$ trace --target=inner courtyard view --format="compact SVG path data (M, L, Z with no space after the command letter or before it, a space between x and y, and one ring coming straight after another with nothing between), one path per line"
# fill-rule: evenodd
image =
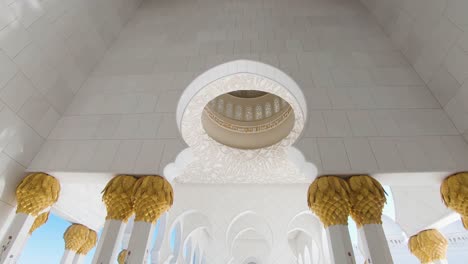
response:
M468 0L0 0L0 264L399 264L468 264Z

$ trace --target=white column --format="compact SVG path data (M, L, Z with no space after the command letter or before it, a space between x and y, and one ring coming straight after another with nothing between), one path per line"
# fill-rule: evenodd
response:
M16 214L15 209L15 207L9 205L1 201L0 202L0 215L3 215L0 219L0 240L2 240L13 220Z
M60 263L63 264L72 264L75 256L76 254L76 252L69 250L65 250L64 254L63 255Z
M336 225L327 227L328 244L330 249L330 253L332 262L330 263L339 264L355 264L355 258L349 233L348 226L346 225Z
M80 254L76 254L74 258L72 263L75 264L79 264L83 263L85 258L86 258L86 255Z
M368 264L393 264L392 258L388 244L383 228L382 224L367 224L358 229L359 234L359 238L361 239L363 247L362 249L364 252Z
M134 224L129 244L128 251L128 256L126 262L128 264L138 264L147 263L148 258L150 249L151 240L153 233L155 225L151 223L140 221L135 221Z
M433 264L448 264L448 262L445 258L444 260L437 260L433 261Z
M168 213L166 213L161 217L159 218L157 224L159 224L159 228L157 236L153 246L153 249L151 251L151 260L152 264L159 264L161 261L161 249L163 246L163 244L166 232L166 225L167 221Z
M20 258L20 257L25 248L27 243L31 236L31 233L30 235L28 231L28 236L23 241L22 245L19 247L18 254L16 254L15 262L16 261Z
M92 263L95 264L102 264L113 263L117 261L118 255L121 250L121 243L124 232L127 224L119 220L106 220L103 231L94 255Z
M33 223L34 223L35 217L27 214L21 213L17 213L14 218L13 221L8 229L5 234L1 244L0 261L1 264L11 263L15 263L22 250L23 246L29 235L29 231Z

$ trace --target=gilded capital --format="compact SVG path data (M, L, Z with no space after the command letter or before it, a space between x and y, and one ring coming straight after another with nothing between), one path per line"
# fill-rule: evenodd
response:
M438 230L434 229L422 231L416 235L412 236L409 240L408 245L410 251L414 255L420 260L422 264L428 264L433 262L437 260L441 260L446 259L446 253L448 245L448 241Z
M351 206L350 197L350 189L348 183L342 178L334 176L325 176L317 178L310 186L308 193L308 207L319 217L326 228L333 225L348 225L348 218Z
M19 184L16 189L17 208L16 212L28 214L36 217L43 211L57 202L60 191L60 183L56 178L44 173L31 173L24 178Z
M138 179L134 187L133 197L135 214L135 221L142 221L151 223L155 223L159 218L163 214L169 210L173 203L173 189L170 183L164 178L160 176L145 176Z
M360 227L367 224L382 224L382 215L386 200L385 191L379 182L370 176L364 175L352 176L348 181L350 188L351 211L350 213L356 224Z
M65 242L65 249L71 251L78 252L80 249L87 241L90 231L86 226L79 224L72 224L65 232L63 237Z
M125 222L127 222L130 217L134 212L133 207L133 192L135 184L137 180L135 177L127 175L118 175L108 182L108 183L104 189L102 199L106 206L107 212L106 219L119 220Z
M464 172L447 177L442 183L440 190L442 198L446 206L451 209L455 211L461 215L463 223L466 229L468 229L468 173Z

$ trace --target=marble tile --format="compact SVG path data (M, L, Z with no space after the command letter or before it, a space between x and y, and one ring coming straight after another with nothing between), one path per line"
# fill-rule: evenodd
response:
M14 62L1 50L0 51L0 90L14 77L18 70L18 69Z
M350 138L348 139L344 139L344 143L351 167L352 171L360 171L370 173L368 172L373 172L378 171L378 166L369 142L367 138Z
M11 58L13 58L19 54L21 50L22 50L32 41L29 34L21 23L17 21L14 21L7 26L0 30L0 48Z
M4 89L0 91L0 99L8 105L14 112L18 112L19 110L34 93L34 88L28 79L22 73L18 73L14 78L10 80Z
M342 139L332 139L318 138L317 142L322 162L323 169L327 171L349 171L351 168L347 153L346 152L345 146Z

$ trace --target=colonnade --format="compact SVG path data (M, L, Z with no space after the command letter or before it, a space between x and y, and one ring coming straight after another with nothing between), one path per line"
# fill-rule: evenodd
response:
M38 227L46 222L48 217L45 217L53 204L57 202L60 191L60 185L57 179L44 173L32 173L25 177L19 184L16 189L16 198L17 204L16 213L1 242L2 251L0 253L0 263L16 263L19 256L29 237Z
M358 175L349 177L329 176L318 177L310 186L308 192L308 204L311 211L316 214L326 229L332 263L355 264L355 258L348 228L348 217L351 216L357 224L367 263L389 264L393 262L382 225L382 214L386 200L385 191L377 180L367 175ZM145 263L148 256L150 242L156 222L172 206L174 198L171 184L161 176L145 176L138 178L127 175L120 175L113 178L105 187L102 198L107 210L106 222L93 259L94 264L113 263ZM0 255L0 263L16 263L22 249L33 232L47 221L50 208L58 199L61 185L57 179L44 173L31 173L21 181L16 190L17 206L16 214L1 243L3 249ZM446 263L447 239L436 229L422 231L410 238L408 244L410 251L423 263L432 263L439 264ZM79 264L98 241L97 232L75 222L64 233L65 251L61 264ZM468 229L468 173L459 173L446 177L441 186L441 195L446 205L461 215L464 226ZM135 220L128 249L121 250L121 241L127 221L135 213Z
M114 178L108 183L103 192L103 200L107 209L107 214L106 221L100 241L93 259L93 263L99 264L106 263L113 263L117 260L121 263L145 263L148 258L150 244L155 225L157 221L173 204L173 190L171 185L167 180L160 176L146 176L137 178L127 175L119 175ZM125 226L128 220L135 213L135 218L128 249L121 251L120 247Z
M382 215L384 206L386 202L385 191L378 181L367 175L359 175L350 177L324 176L318 178L310 185L308 193L308 204L310 209L319 217L327 232L332 263L355 264L355 258L347 225L349 215L356 222L367 264L389 264L393 262L382 224ZM422 231L408 239L409 250L423 263L430 263L439 264L446 263L447 239L437 230L431 229ZM441 186L441 196L447 206L461 215L464 226L468 229L468 173L459 173L446 177Z

